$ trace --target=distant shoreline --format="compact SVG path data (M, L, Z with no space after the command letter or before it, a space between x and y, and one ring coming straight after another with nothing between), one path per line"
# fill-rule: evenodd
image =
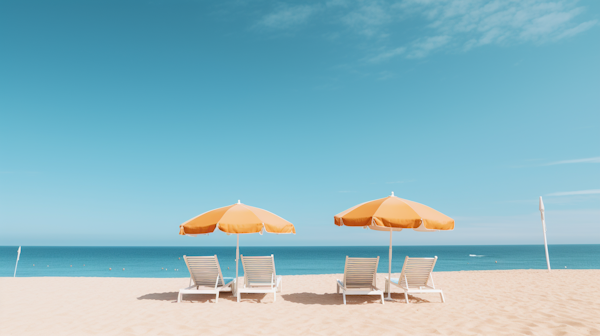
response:
M494 273L527 272L531 271L534 272L543 272L547 273L558 272L591 272L600 271L600 268L596 269L554 269L549 272L543 269L514 269L492 270L470 270L448 271L434 271L433 274L448 273ZM112 277L78 276L25 276L19 277L18 275L15 279L20 278L24 279L25 278L29 279L34 278L71 279L81 278L92 279L121 279L125 280L142 279L169 280L189 279L189 276L183 277ZM343 276L343 273L324 273L320 274L307 274L285 275L283 277L295 277L318 276ZM385 277L389 274L386 272L377 272L378 276ZM243 282L243 272L240 272L239 280ZM400 273L400 271L392 271L392 275L396 275ZM0 278L14 278L11 276L0 276Z
M231 245L203 245L197 244L199 245L0 245L0 248L11 247L18 248L19 246L26 247L76 247L87 248L102 247L109 248L113 247L118 248L138 247L167 248L204 247L207 248L218 247L218 248L235 246L235 244ZM308 248L317 247L387 247L390 245L383 244L379 245L245 245L241 247L281 247L300 248L304 247ZM419 247L442 246L521 246L536 246L543 245L543 243L537 244L463 244L465 245L457 244L441 244L421 245L399 244L393 246ZM590 244L586 243L580 244L550 244L549 242L548 246L560 246L583 245L600 245L600 244Z

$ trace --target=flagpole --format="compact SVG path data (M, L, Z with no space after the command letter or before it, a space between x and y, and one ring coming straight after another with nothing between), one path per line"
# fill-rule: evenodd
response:
M20 256L21 250L21 246L19 246L18 251L18 252L15 268L13 277L16 277L16 273L18 265L18 263Z
M540 195L539 202L539 209L541 213L541 217L543 229L544 241L546 258L548 271L551 271L551 267L550 265L548 248L547 241L546 233L545 214L545 210L542 198Z

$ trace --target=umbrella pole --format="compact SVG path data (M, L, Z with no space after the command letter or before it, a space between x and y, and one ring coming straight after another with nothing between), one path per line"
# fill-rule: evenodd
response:
M392 259L392 234L393 232L391 228L390 230L390 234L389 253L389 263L388 274L388 278L390 282L388 286L387 287L388 291L386 300L390 301L392 300L391 295L391 279Z
M232 296L237 297L238 293L238 278L239 252L239 234L236 234L237 238L236 251L236 269L235 288L235 293L232 294L234 295Z

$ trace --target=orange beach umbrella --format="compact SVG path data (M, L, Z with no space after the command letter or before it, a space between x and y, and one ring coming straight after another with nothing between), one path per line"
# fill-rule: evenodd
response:
M266 210L242 204L238 199L238 203L209 211L187 221L180 225L180 235L186 235L195 236L199 234L208 234L214 232L217 228L225 233L237 235L236 254L236 282L238 277L239 241L239 234L261 233L264 231L271 233L282 234L295 233L295 228L293 224L278 216Z
M342 212L334 216L335 225L340 226L368 227L373 230L390 232L389 259L389 277L391 280L392 248L392 235L393 231L400 231L404 229L412 229L416 231L428 232L432 232L440 230L453 230L455 224L453 219L429 207L419 203L399 198L393 195L384 198L375 200L357 205ZM388 299L391 299L390 294L388 290Z

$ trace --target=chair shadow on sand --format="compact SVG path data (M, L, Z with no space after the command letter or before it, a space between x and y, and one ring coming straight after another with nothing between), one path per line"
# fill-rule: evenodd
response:
M143 295L137 298L139 300L148 300L169 301L173 303L177 303L178 292L165 292L161 293L151 293ZM203 303L215 302L215 295L205 294L185 294L182 298L182 302ZM253 294L244 294L241 299L242 302L257 303L261 303L266 296L266 294ZM231 292L221 292L219 296L219 300L227 300L237 302L237 298L233 296ZM270 303L270 300L266 300L268 301L263 303Z
M302 293L297 293L277 295L285 301L308 305L343 305L342 294L332 293L319 294L304 292ZM165 292L161 293L151 293L143 295L137 298L139 300L149 300L168 301L173 303L177 302L178 292ZM215 299L214 295L200 294L188 294L183 296L182 302L191 303L214 303ZM373 296L361 296L347 295L347 302L349 305L358 304L380 304L380 298ZM271 294L265 301L267 294L257 293L243 294L240 302L251 303L272 303L272 298ZM237 298L233 296L231 292L222 292L219 297L219 300L227 300L236 302ZM405 303L404 293L392 293L391 296L397 302ZM431 301L409 295L409 299L410 303L427 303Z
M305 292L303 293L297 293L281 295L284 300L296 303L310 305L343 305L343 299L342 294L332 293L318 294ZM359 304L381 304L381 300L380 297L361 295L347 295L346 297L348 305ZM411 304L414 303L424 303L430 301L410 295L408 297ZM392 293L391 296L395 301L405 302L404 293Z

